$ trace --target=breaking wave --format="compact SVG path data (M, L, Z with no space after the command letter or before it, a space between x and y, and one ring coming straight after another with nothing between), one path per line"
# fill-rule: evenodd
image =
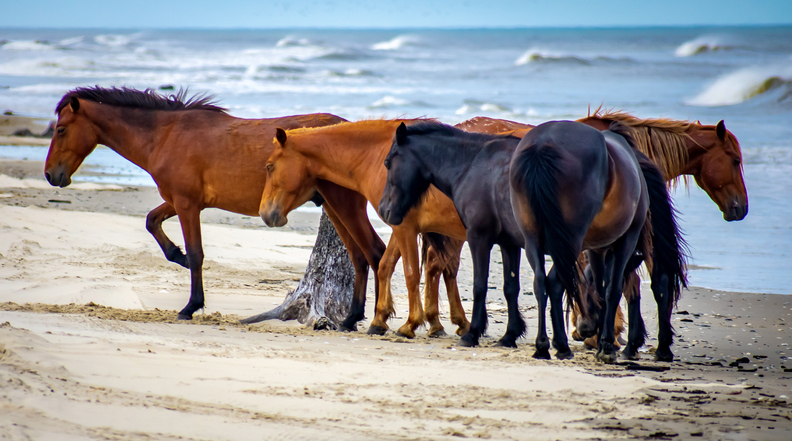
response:
M718 79L697 96L687 101L687 104L698 106L724 106L737 104L770 92L786 88L787 92L780 96L779 101L788 98L792 87L792 66L787 66L774 69L753 67L740 70L723 76Z
M617 58L605 56L585 57L578 56L532 48L521 55L513 64L517 66L538 63L559 63L583 65L589 65L593 62L629 62L634 60L624 57Z
M395 37L390 40L377 43L371 46L371 50L397 50L409 46L415 46L419 45L420 41L416 36L410 35L400 35Z
M725 50L735 49L737 46L730 42L729 42L727 37L714 35L705 35L684 43L675 50L675 56L680 57L688 57L704 53Z

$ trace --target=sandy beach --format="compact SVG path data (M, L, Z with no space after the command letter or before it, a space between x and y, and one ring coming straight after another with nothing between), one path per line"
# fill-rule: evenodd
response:
M506 310L500 291L498 253L494 253L489 300L490 329L479 348L457 348L457 336L429 339L423 329L414 340L365 335L366 321L353 333L311 330L295 322L270 321L255 325L238 325L239 319L276 307L301 278L315 239L319 213L293 213L286 228L267 229L259 219L209 209L202 214L205 253L204 278L208 307L190 323L174 320L189 296L189 271L167 261L145 228L145 214L162 202L155 188L78 183L63 189L50 187L43 179L41 162L0 160L0 433L1 439L72 440L144 439L221 440L272 439L556 439L647 439L792 440L792 364L789 334L792 329L792 296L727 292L694 287L685 292L673 320L678 336L673 348L678 360L669 364L654 363L651 353L656 340L650 338L639 362L603 366L579 343L573 342L573 361L531 359L536 329L536 307L526 269L520 303L530 330L516 350L491 347L505 326ZM404 322L407 299L400 264L393 279L398 316L390 324L392 329ZM472 269L466 250L458 281L467 313L471 308ZM651 338L657 330L653 296L644 282L642 306ZM165 231L177 244L182 242L177 220L166 221ZM455 329L448 320L448 305L443 298L441 318L448 332ZM370 279L366 316L373 317L373 283Z

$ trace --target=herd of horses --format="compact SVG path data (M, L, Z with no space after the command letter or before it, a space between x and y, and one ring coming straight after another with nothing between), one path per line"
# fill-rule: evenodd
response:
M518 307L520 255L523 249L534 272L533 289L539 308L535 358L551 358L544 314L549 300L556 358L571 358L563 315L563 297L566 292L576 329L572 336L598 348L597 358L611 364L618 356L622 294L628 303L628 338L621 356L636 359L647 334L641 317L637 267L645 261L658 307L659 334L656 360L673 361L671 312L686 282L686 248L667 189L690 175L720 208L726 221L743 220L748 210L739 143L722 121L715 126L665 119L640 119L626 113L598 110L577 121L554 121L535 126L479 116L452 127L431 119L364 120L355 123L327 113L264 119L241 119L230 116L208 98L97 86L69 91L56 106L58 120L45 165L45 177L51 185L66 187L86 156L101 143L151 174L165 202L147 215L146 225L167 258L191 271L191 297L177 317L187 320L204 305L200 211L211 207L262 218L268 226L284 226L289 212L310 200L322 205L347 249L355 270L353 301L341 330L353 330L363 318L369 266L374 272L376 308L368 333L384 334L394 310L390 283L397 261L402 258L410 312L397 334L414 338L416 329L428 322L430 337L445 334L439 319L439 280L444 277L452 322L463 346L476 346L487 327L486 299L491 247L500 246L509 324L497 344L513 348L527 328ZM467 240L474 263L473 311L469 322L463 309L456 280L462 246ZM177 214L184 235L185 253L165 235L161 223ZM387 247L375 232L367 216L367 202L393 230ZM424 303L419 292L422 267L425 272ZM544 255L550 255L554 266L546 273Z

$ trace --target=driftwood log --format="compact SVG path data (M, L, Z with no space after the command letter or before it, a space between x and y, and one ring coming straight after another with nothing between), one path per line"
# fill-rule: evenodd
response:
M242 323L249 324L271 319L294 320L322 329L326 328L337 329L339 325L347 316L352 300L355 271L345 247L328 217L323 210L316 242L304 275L296 289L288 294L281 305L269 311L241 320Z

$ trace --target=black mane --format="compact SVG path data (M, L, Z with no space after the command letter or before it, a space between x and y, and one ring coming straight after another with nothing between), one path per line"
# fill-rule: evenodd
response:
M205 110L225 113L226 109L217 105L213 100L214 96L197 95L187 98L187 89L181 89L175 94L164 96L151 89L143 91L125 87L117 88L105 88L98 86L84 87L75 89L65 94L57 106L55 111L56 115L69 103L72 97L99 103L123 107L170 111L189 110Z
M461 136L471 141L483 139L517 138L509 134L504 135L473 132L468 132L452 126L435 121L423 121L417 123L408 125L406 133L408 137L411 135L430 135L434 134L442 136Z

